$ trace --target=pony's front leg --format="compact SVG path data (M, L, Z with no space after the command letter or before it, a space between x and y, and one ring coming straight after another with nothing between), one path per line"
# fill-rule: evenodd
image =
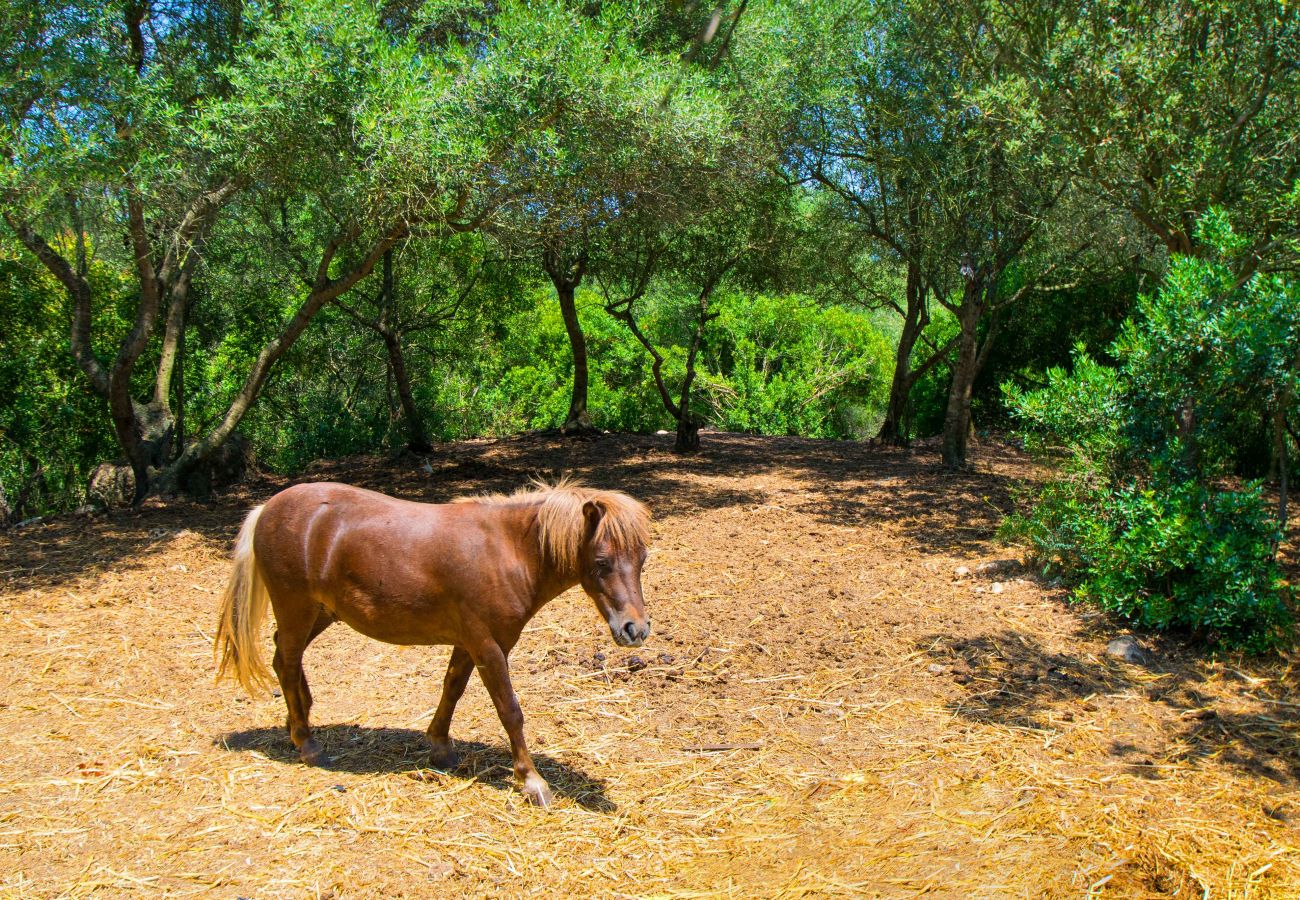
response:
M536 770L525 742L523 728L523 716L510 679L506 655L499 645L490 641L482 645L474 655L474 661L497 710L500 719L510 739L516 788L531 802L542 807L549 807L552 797L549 786Z

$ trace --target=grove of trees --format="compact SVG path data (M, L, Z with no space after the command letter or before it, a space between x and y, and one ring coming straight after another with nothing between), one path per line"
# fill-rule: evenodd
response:
M270 468L292 472L318 457L382 450L428 453L437 440L553 428L570 435L672 429L679 453L701 450L701 427L901 443L936 436L937 463L958 470L977 458L980 432L1013 428L1060 474L1010 525L1082 595L1150 626L1188 629L1224 643L1265 648L1287 633L1291 596L1280 562L1300 430L1300 9L1284 0L995 3L985 0L860 2L411 0L248 2L242 0L30 0L0 4L0 513L9 523L82 505L95 467L117 460L137 504L152 494L205 490L213 464L236 445Z

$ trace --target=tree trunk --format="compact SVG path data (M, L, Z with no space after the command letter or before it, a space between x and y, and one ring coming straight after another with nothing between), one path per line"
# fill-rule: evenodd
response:
M428 453L432 448L424 428L422 417L414 400L411 384L399 338L395 333L390 332L384 335L384 342L404 416L408 427L408 449L415 453Z
M972 423L970 409L972 389L978 370L978 328L982 306L982 290L978 284L968 284L958 315L961 329L959 334L958 353L951 380L942 436L942 459L946 467L959 468L966 465Z
M176 358L176 366L174 378L176 394L176 401L174 417L174 429L173 446L175 456L179 456L183 450L185 441L184 431L185 427L185 405L186 399L184 374L186 343L185 338L185 320L183 318L179 337L177 341ZM167 461L168 465L173 459L169 458Z
M242 179L233 179L194 198L170 235L159 266L155 266L155 234L148 228L143 200L129 179L126 184L125 218L127 242L134 255L139 294L133 327L121 340L112 363L106 367L95 354L91 338L93 295L86 273L84 232L75 203L73 209L75 236L75 268L24 221L7 211L3 216L22 242L66 289L74 305L69 345L75 360L87 376L92 390L107 401L116 437L134 476L133 506L141 503L150 490L150 468L167 465L174 435L169 399L172 370L190 283L198 263L199 247L221 208L243 187ZM151 402L141 405L131 394L132 371L149 342L164 298L168 300L168 318Z
M390 367L398 392L401 405L408 426L408 449L415 453L427 453L432 449L425 430L422 416L414 400L411 382L405 362L400 333L394 324L397 318L396 313L395 282L392 263L392 250L390 249L383 255L380 333L383 339L387 353Z
M573 367L571 402L561 431L566 434L594 431L588 412L588 392L589 372L587 348L584 335L577 315L575 299L575 285L570 282L556 285L564 323L572 351Z
M1286 539L1288 520L1289 464L1287 448L1287 427L1286 414L1287 402L1285 396L1277 404L1273 414L1274 456L1276 462L1279 493L1277 517L1278 517L1278 545ZM1277 552L1276 544L1273 550L1274 557Z
M677 424L674 451L678 453L693 453L700 449L699 431L702 423L699 417L691 411L690 404L691 389L696 376L696 359L708 323L719 315L708 310L712 292L721 277L720 272L717 277L708 281L699 298L699 316L688 352L680 398L677 404Z
M575 292L584 277L587 262L585 250L570 258L559 249L549 248L543 252L542 260L544 268L556 290L573 358L573 375L570 407L561 430L563 434L586 434L595 432L588 413L588 357L586 343L576 309Z
M910 398L910 391L916 380L911 370L911 358L914 347L928 321L925 311L925 293L921 286L919 272L915 264L909 264L907 272L906 297L907 307L896 353L896 363L885 418L877 434L877 440L888 445L902 446L906 443L907 437L904 427L904 420Z
M702 424L693 416L688 414L677 421L674 449L675 453L694 453L700 450L700 444L699 431Z

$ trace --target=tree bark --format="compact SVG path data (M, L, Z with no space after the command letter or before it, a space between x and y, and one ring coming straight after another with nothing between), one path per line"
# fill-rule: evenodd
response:
M395 279L392 262L392 248L384 252L382 273L380 334L382 336L408 430L408 449L415 453L427 453L432 449L424 425L423 418L415 402L410 377L405 362L400 330L395 324L397 318L395 288Z
M1274 457L1276 462L1279 493L1277 513L1278 523L1278 537L1272 555L1276 556L1280 543L1286 539L1288 523L1289 463L1287 448L1287 400L1284 396L1277 404L1273 414Z
M390 331L382 335L408 430L407 448L416 453L427 453L432 449L425 430L422 417L415 402L410 379L405 363L400 339L396 333Z
M907 265L906 306L903 326L896 352L896 361L885 418L877 434L877 440L888 445L902 446L908 439L904 427L904 421L910 397L910 392L918 377L912 374L910 362L915 345L928 322L925 303L925 292L921 284L919 270L912 262Z
M173 438L173 421L169 402L172 370L200 245L221 208L244 186L241 179L232 179L195 197L168 235L167 249L159 253L160 263L155 265L154 240L146 223L144 204L134 183L126 181L126 236L133 255L139 295L133 326L119 344L114 359L107 367L94 352L91 334L93 294L85 272L84 233L75 202L73 208L76 249L75 268L24 220L6 211L4 217L26 247L66 289L74 305L69 344L74 358L87 376L91 389L106 400L119 446L131 468L135 482L132 504L139 505L150 491L150 468L167 465ZM168 321L150 403L140 403L132 396L132 376L136 364L148 344L164 299L168 305Z
M575 292L585 274L586 264L585 254L579 254L575 260L565 260L560 252L548 249L543 255L543 265L556 290L566 331L571 347L573 362L572 390L570 406L561 430L565 434L581 434L595 432L588 410L589 365L587 347L576 309Z
M161 480L164 490L174 488L185 474L205 459L226 441L238 426L258 396L273 366L293 344L323 306L341 295L370 273L386 251L407 235L406 226L399 226L375 240L361 261L345 275L331 279L328 275L330 265L339 248L353 236L343 236L331 242L322 253L313 287L307 298L277 336L273 338L264 346L250 369L243 385L232 401L220 423L201 439L186 447L176 461L163 472Z
M681 454L698 452L701 448L699 434L701 423L690 414L677 421L674 448L674 452Z
M944 465L951 468L960 468L966 466L972 421L970 410L971 396L975 379L978 373L978 328L983 307L984 289L978 280L970 280L965 287L962 305L958 309L960 328L957 357L953 371L946 408L942 440L942 457Z
M573 371L571 401L562 430L566 434L593 430L588 410L589 363L585 339L576 311L575 290L573 285L557 285L557 291L567 335L571 346L573 362Z
M184 372L186 347L185 332L187 315L183 314L180 330L176 344L176 364L174 380L176 395L176 403L174 417L174 432L173 441L176 457L183 451L185 440L185 402L186 398ZM167 459L169 464L173 459Z
M711 285L700 296L700 314L688 353L680 398L677 405L678 412L674 451L678 453L692 453L700 450L699 430L702 424L701 419L690 409L690 398L691 390L696 374L695 363L706 325L718 314L708 312L708 302L712 289Z

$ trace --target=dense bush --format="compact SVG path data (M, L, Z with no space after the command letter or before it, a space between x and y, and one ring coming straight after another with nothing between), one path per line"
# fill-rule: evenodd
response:
M732 292L717 298L718 319L712 324L705 356L709 372L703 382L711 421L726 430L836 438L865 438L876 431L887 397L893 348L865 314L839 307L822 308L798 296L752 296Z
M1047 567L1065 573L1078 599L1098 604L1147 627L1188 629L1222 645L1261 650L1279 641L1289 617L1290 590L1275 559L1282 521L1265 502L1260 482L1239 480L1241 436L1234 430L1242 420L1274 422L1278 448L1287 449L1286 418L1294 415L1300 352L1300 292L1295 278L1259 274L1243 281L1232 273L1233 236L1211 219L1203 235L1218 251L1214 259L1176 258L1158 292L1140 299L1138 317L1128 323L1110 351L1121 361L1117 369L1102 365L1077 348L1072 372L1052 368L1042 389L1027 392L1006 384L1006 398L1032 449L1053 454L1064 462L1060 474L1041 491L1031 512L1010 518L1007 530L1027 538ZM1274 465L1289 465L1283 451Z
M826 437L863 437L877 425L888 386L892 347L864 312L816 305L801 297L722 292L714 299L718 317L710 323L701 357L696 406L705 421L727 430ZM431 438L453 440L559 427L570 403L571 353L553 290L540 283L525 287L510 299L492 298L462 311L452 322L409 336L404 347L416 397ZM406 439L379 339L337 310L327 308L287 356L242 426L264 468L293 473L318 458L399 448ZM579 312L590 354L592 423L606 430L647 432L674 427L653 386L648 355L623 325L605 312L597 294L579 291ZM234 306L218 319L199 318L190 325L188 345L197 349L186 360L187 410L191 432L208 427L232 397L258 348L257 322L230 322L242 312ZM644 326L665 353L668 384L680 385L691 312L682 300L666 291L649 299ZM68 371L62 388L79 397L86 392L68 356L61 327L51 335L53 357ZM112 454L111 435L91 456ZM76 495L82 483L73 478L66 487Z
M0 360L0 465L0 524L6 518L17 520L47 511L71 508L81 502L89 473L98 462L113 454L115 446L106 408L84 387L84 378L67 350L66 297L50 276L34 268L31 262L0 244ZM122 326L110 307L96 324L103 329ZM94 268L90 275L111 288L111 275Z

